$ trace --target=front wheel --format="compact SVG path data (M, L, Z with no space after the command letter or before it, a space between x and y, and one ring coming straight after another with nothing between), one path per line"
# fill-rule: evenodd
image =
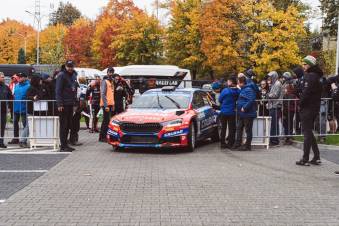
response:
M188 143L187 150L191 152L193 152L196 146L196 134L195 127L193 123L191 123L189 129L188 139Z

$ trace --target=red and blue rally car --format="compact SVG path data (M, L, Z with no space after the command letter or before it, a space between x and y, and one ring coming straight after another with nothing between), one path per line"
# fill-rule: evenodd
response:
M200 89L185 88L165 87L161 89L153 89L146 92L137 98L127 111L113 117L109 125L107 136L108 142L115 149L143 147L147 148L184 147L191 151L195 149L197 141L210 138L214 141L219 140L218 112L213 108L213 102L208 93Z

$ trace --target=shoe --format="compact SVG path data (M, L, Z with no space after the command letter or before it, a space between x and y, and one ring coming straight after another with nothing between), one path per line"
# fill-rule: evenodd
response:
M292 145L293 144L292 140L288 139L286 139L284 143L284 145Z
M335 175L339 176L339 171L335 171L335 173L334 171Z
M309 161L310 164L315 165L320 165L322 163L320 159L311 159L313 160Z
M243 145L245 146L243 146L237 149L240 151L251 151L251 147L249 146Z
M106 143L107 143L107 140L102 138L101 139L100 137L99 142Z
M17 139L13 139L9 142L7 143L12 145L15 144L19 144L19 140Z
M227 144L223 143L221 143L220 146L221 149L227 149L228 148Z
M70 145L75 146L79 146L84 145L82 143L76 142L70 142Z
M62 147L62 149L61 147L59 151L62 152L70 152L74 151L73 148L69 147Z
M4 144L0 144L0 148L6 149L8 147Z
M19 146L22 148L29 148L29 145L27 143L21 142L20 142Z
M236 150L240 148L242 146L238 144L234 144L231 148L231 149Z
M305 161L302 159L298 161L297 160L296 165L305 166L310 166L310 164L306 161Z

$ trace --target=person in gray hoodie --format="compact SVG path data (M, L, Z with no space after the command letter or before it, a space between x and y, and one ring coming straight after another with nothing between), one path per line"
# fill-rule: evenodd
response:
M279 137L280 130L279 125L279 121L281 117L281 110L283 102L282 100L283 98L283 86L281 80L280 82L281 76L275 71L273 71L268 74L268 80L270 80L272 85L270 91L267 96L269 100L268 102L268 106L269 114L271 118L270 142L270 145L273 146L279 145Z

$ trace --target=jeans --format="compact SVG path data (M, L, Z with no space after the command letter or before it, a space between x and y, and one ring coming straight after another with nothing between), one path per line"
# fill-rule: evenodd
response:
M26 127L27 121L27 117L26 113L16 113L15 111L14 116L13 122L14 126L14 135L15 139L18 139L19 135L19 123L21 117L22 124L24 129Z
M59 112L60 124L60 136L61 148L64 148L68 146L67 141L68 135L71 128L73 115L73 106L64 106L64 110L61 112Z
M275 145L279 144L279 139L278 137L280 133L279 122L280 117L281 113L281 110L278 108L273 108L271 109L270 110L271 123L270 136L270 143Z
M109 123L111 118L113 114L112 111L114 109L110 108L111 109L107 112L106 110L105 112L105 108L103 108L103 120L101 126L100 134L99 139L104 140L106 140L108 128Z
M301 115L301 119L304 136L304 145L303 149L304 151L303 160L307 162L308 160L309 162L310 149L312 148L314 155L314 159L319 160L320 158L320 154L316 139L313 133L313 128L315 120L318 114L318 112L306 111L308 112L302 112Z
M221 128L221 136L220 140L221 144L225 144L226 142L225 140L227 128L228 126L228 138L227 136L228 145L233 146L235 141L236 129L236 117L235 115L231 116L226 116L221 114L220 116Z
M293 125L295 112L289 111L285 112L284 112L283 116L283 120L284 134L286 137L287 138L292 138L289 136L293 135Z
M29 124L27 118L28 120L28 115L25 116L26 125L23 129L21 134L20 143L27 143L27 139L29 135Z
M246 134L246 141L245 146L249 148L251 148L251 144L253 136L253 131L252 133L253 128L253 124L254 118L239 118L237 126L237 132L236 141L236 145L239 146L242 144L242 137L244 128L245 128Z

